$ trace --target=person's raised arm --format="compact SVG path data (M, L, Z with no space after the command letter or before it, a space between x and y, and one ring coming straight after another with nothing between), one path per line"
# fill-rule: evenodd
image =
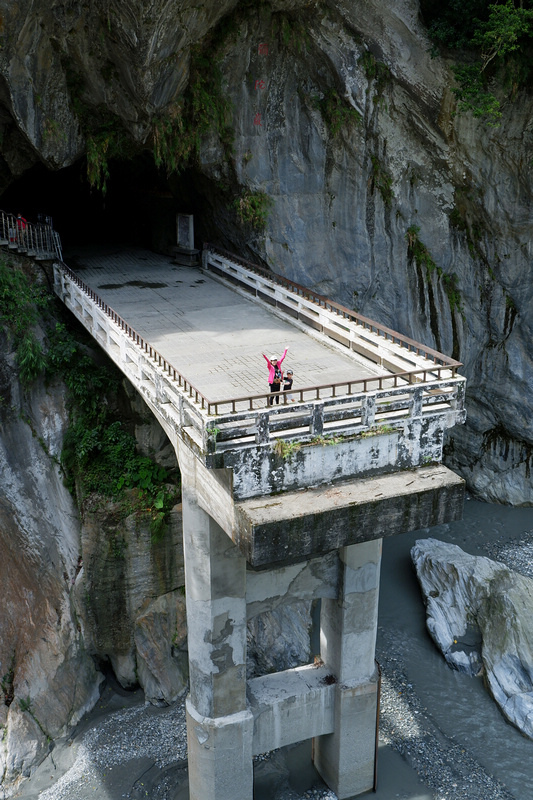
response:
M289 348L288 346L287 346L281 358L279 359L278 364L280 366L283 361Z

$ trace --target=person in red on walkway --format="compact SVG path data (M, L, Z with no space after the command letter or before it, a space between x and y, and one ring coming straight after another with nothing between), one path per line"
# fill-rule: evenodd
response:
M25 243L26 234L27 220L18 212L16 224L17 228L17 239L20 244L24 245Z
M285 357L288 350L287 346L280 359L275 356L271 356L270 360L263 352L263 356L267 362L269 373L268 382L270 386L270 393L280 393L281 386L283 379L283 373L281 369L281 365ZM270 397L268 400L268 405L273 405L274 398ZM276 397L276 404L279 404L279 394Z

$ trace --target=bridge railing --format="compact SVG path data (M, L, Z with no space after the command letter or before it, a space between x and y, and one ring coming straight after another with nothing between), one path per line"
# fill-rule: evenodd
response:
M12 250L23 253L38 260L62 259L62 251L60 238L58 233L54 231L52 225L47 223L33 223L19 219L14 214L5 212L0 210L0 245L6 246Z
M206 447L207 451L222 450L253 443L265 444L284 437L310 441L315 440L327 445L328 440L355 434L370 435L381 433L391 433L403 427L407 420L427 418L431 416L447 416L444 427L449 427L464 420L464 377L452 379L433 380L429 383L395 387L393 380L390 385L371 392L367 391L332 397L319 401L297 402L293 403L282 397L279 406L269 406L251 411L225 415L211 419L206 429Z
M394 373L410 373L414 376L419 370L438 367L435 377L441 377L447 369L454 376L461 363L373 321L290 280L266 270L210 244L204 244L203 264L205 268L218 277L273 307L307 327L320 332L329 338Z
M360 433L390 432L404 425L407 419L433 415L446 416L445 427L449 427L464 418L464 378L457 374L458 362L436 353L433 361L426 358L429 349L424 347L423 366L409 370L387 371L380 375L340 382L294 389L276 396L270 393L226 399L212 400L203 394L91 288L63 262L54 264L56 291L133 382L141 387L142 395L177 425L188 429L202 452L273 442L280 438L310 439Z

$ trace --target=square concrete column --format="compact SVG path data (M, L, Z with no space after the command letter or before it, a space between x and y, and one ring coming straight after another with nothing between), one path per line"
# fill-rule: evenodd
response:
M320 774L340 800L359 794L373 788L377 710L377 674L375 664L380 566L381 558L381 539L342 548L339 552L339 590L336 600L323 600L321 612L321 657L336 679L335 715L334 732L314 740L314 762Z
M183 485L183 537L185 564L190 685L190 693L187 703L187 720L190 800L253 800L253 770L252 757L253 717L246 707L246 603L245 594L246 560L224 531L198 504L194 486Z

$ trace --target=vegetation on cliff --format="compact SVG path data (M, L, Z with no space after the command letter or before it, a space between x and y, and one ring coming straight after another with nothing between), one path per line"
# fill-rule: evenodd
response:
M486 0L446 0L438 5L427 0L422 5L429 27L430 34L437 45L451 49L457 60L454 71L458 86L454 91L459 101L459 111L472 111L474 116L484 118L489 124L496 125L501 117L501 102L495 94L496 88L504 87L511 100L521 88L531 88L533 79L533 0L505 0L491 3Z
M150 513L152 535L157 536L164 532L170 510L177 501L179 490L174 478L151 458L139 454L136 440L119 410L117 400L121 377L110 362L99 359L90 346L81 344L63 322L58 322L53 310L54 299L31 268L13 264L5 260L0 260L0 323L12 340L21 381L27 389L41 375L47 380L62 379L66 386L69 424L64 440L61 462L67 486L81 503L87 495L96 493L122 501L125 515L137 511Z

